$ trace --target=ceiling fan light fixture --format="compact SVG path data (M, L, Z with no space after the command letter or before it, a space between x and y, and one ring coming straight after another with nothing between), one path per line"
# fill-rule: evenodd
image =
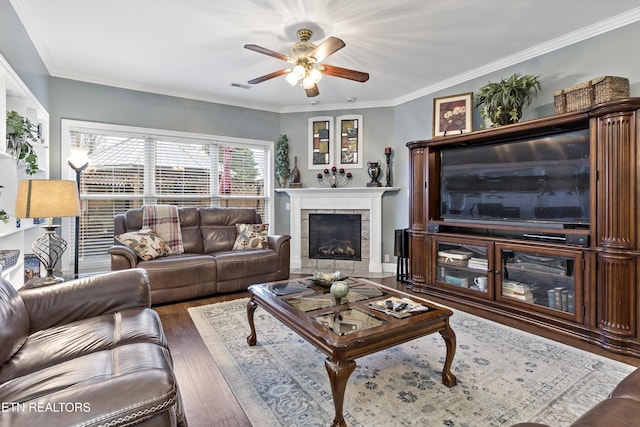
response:
M318 69L314 68L309 72L309 78L311 78L314 82L315 83L319 83L322 78L322 74Z
M316 84L312 78L310 77L305 77L302 84L304 89L312 89L315 85Z
M292 72L298 80L299 80L304 78L306 74L306 70L305 67L299 64L293 68Z
M294 86L298 83L299 79L295 73L294 72L290 72L285 78L288 83L292 86Z
M334 37L329 37L317 46L309 41L313 33L310 29L300 29L297 34L300 41L291 46L289 57L275 51L253 44L245 44L245 48L292 64L293 69L282 69L254 79L249 80L249 84L257 84L286 74L286 81L293 86L300 84L306 92L307 97L315 97L319 95L318 84L323 77L323 73L332 76L365 83L369 78L369 74L339 67L321 64L324 59L346 46L341 39Z

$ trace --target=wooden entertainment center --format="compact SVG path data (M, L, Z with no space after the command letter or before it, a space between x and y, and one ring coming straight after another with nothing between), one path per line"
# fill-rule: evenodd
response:
M406 143L410 153L409 289L465 305L470 309L507 316L532 328L543 328L555 334L571 336L618 354L640 357L640 188L640 97L598 104L589 109L542 118L497 128Z

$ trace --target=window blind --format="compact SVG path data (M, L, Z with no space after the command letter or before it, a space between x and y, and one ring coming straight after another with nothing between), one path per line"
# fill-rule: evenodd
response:
M240 143L194 138L178 138L158 133L154 135L131 132L111 132L84 126L80 128L69 127L69 138L70 146L89 148L90 165L81 175L80 195L82 210L79 235L79 261L80 271L92 271L110 268L108 249L113 243L113 219L116 214L147 204L171 204L183 207L221 206L226 207L252 207L264 218L269 218L270 201L266 190L273 184L264 180L270 176L268 164L271 154L271 144ZM71 236L69 243L72 253L75 237Z

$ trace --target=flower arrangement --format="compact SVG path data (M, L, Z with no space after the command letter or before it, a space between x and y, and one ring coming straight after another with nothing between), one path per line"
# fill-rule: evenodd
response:
M348 185L353 177L351 172L346 172L344 168L338 168L334 165L331 169L325 168L323 173L317 173L317 178L320 184L324 186L329 186L332 188L340 187Z
M443 117L447 125L442 129L446 131L451 130L456 130L463 129L465 120L466 110L466 106L455 106L452 110L444 112Z

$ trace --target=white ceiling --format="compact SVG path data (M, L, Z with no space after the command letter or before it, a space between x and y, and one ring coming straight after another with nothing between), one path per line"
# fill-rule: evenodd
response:
M639 0L470 0L444 1L408 0L77 0L10 0L50 73L54 76L132 89L281 112L325 109L343 107L347 98L357 98L354 107L395 105L594 35L640 20ZM283 76L252 86L247 85L248 80L287 67L285 62L243 48L244 44L251 43L285 54L296 40L295 32L300 27L317 29L311 41L317 44L329 36L341 38L347 46L325 60L327 64L368 72L371 78L365 84L328 76L319 83L320 96L307 98L302 87L290 87ZM319 101L319 105L309 106L311 100Z

